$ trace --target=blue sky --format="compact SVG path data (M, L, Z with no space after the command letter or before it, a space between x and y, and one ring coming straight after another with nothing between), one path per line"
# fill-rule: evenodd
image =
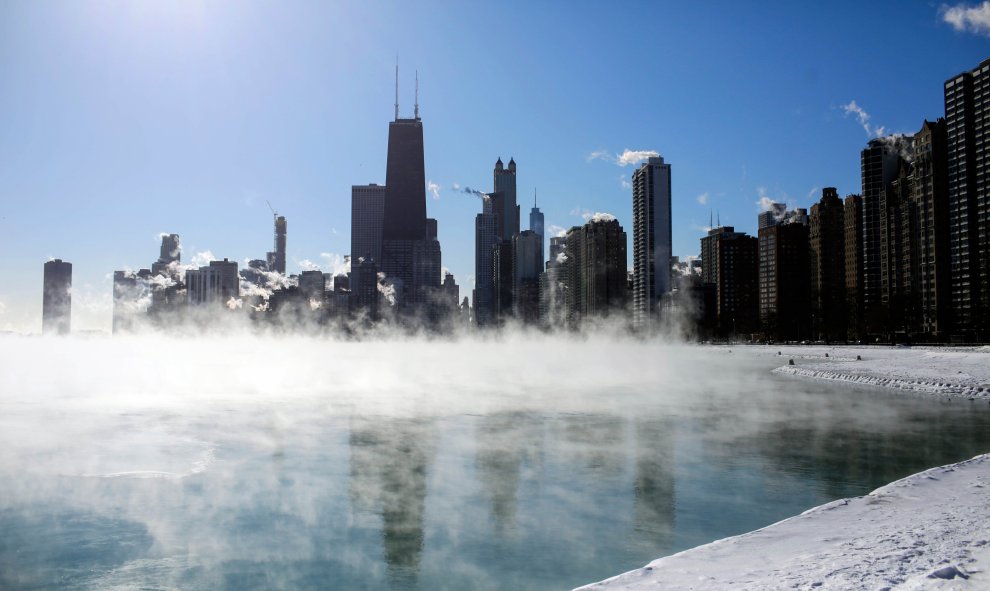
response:
M625 150L659 152L672 164L674 253L693 256L712 210L726 223L753 233L761 195L801 207L810 207L824 186L836 186L841 195L859 191L859 151L874 131L912 132L943 113L942 81L990 57L990 4L949 6L922 2L738 3L604 2L600 3L278 2L13 2L0 6L0 329L39 331L43 262L55 256L74 263L74 329L107 329L110 322L110 275L115 269L148 267L158 254L158 233L181 234L186 262L199 251L240 261L262 257L272 247L270 201L288 220L288 267L295 273L309 260L327 270L348 250L350 185L384 181L387 125L392 116L394 63L399 55L401 113L412 114L414 69L419 71L427 178L438 186L438 199L429 194L428 213L438 219L444 262L467 295L473 285L473 216L481 209L477 199L451 189L454 184L490 190L495 159L515 157L525 227L534 188L548 224L563 228L582 223L582 212L612 212L631 233L630 167L613 161ZM852 101L870 117L866 127L844 107Z

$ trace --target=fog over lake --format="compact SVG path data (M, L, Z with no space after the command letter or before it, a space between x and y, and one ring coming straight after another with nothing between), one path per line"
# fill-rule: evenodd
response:
M985 406L789 378L769 373L787 359L755 356L743 348L715 348L637 341L603 334L556 336L519 332L496 338L437 340L409 337L350 341L275 336L74 338L0 337L0 588L35 589L568 589L640 566L654 558L772 523L835 498L859 495L908 474L990 450L990 413Z

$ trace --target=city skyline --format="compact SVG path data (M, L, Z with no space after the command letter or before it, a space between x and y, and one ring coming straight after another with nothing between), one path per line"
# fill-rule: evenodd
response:
M237 48L257 57L262 48L233 32L245 33L202 6L192 25L181 8L156 8L161 14L141 14L137 9L102 15L90 4L88 15L106 18L108 30L140 49L133 62L102 63L104 49L87 32L92 21L67 30L69 15L80 8L4 7L8 49L0 59L0 81L15 90L0 103L10 128L0 140L0 197L8 207L1 220L9 248L0 295L0 329L40 332L41 262L55 257L74 263L73 325L80 329L109 330L112 272L125 266L137 270L152 258L160 232L178 233L187 245L183 262L196 265L198 252L241 262L262 256L272 246L268 200L293 223L288 240L286 272L299 274L314 262L330 273L348 252L351 186L384 182L384 122L390 118L393 48L375 47L349 68L363 68L362 77L333 97L366 105L332 112L309 110L337 79L301 65L294 73L292 91L313 83L313 96L279 92L261 102L248 96L228 114L215 112L223 96L199 92L214 89L192 58L218 59ZM807 62L816 82L802 81L796 106L761 136L738 124L717 135L712 125L736 110L761 122L763 108L740 96L716 96L679 118L658 107L659 127L632 124L594 104L602 90L578 86L587 93L564 93L560 113L549 114L547 105L530 97L528 110L505 89L527 81L538 95L572 89L575 76L564 72L530 80L528 70L495 69L500 81L485 103L473 101L473 91L454 98L457 71L430 53L446 45L430 42L428 51L403 38L400 48L399 111L406 118L413 103L413 79L421 79L428 207L438 222L444 267L453 272L465 295L474 287L474 221L479 205L462 187L485 187L491 161L498 156L519 161L519 204L538 188L548 239L599 211L613 213L624 226L632 224L630 179L645 152L657 151L678 170L673 179L673 253L694 256L711 210L717 210L723 223L753 235L762 198L809 208L825 186L836 186L840 195L860 192L858 152L877 132L914 132L925 118L933 120L942 113L942 81L970 69L986 57L986 37L955 30L947 10L914 8L896 16L932 37L931 44L904 50L928 52L926 66L892 66L864 75L834 76L844 60ZM123 98L67 71L73 60L28 40L25 32L10 26L30 15L31 26L63 34L53 45L83 50L76 65L87 74L122 74L117 90L137 93L114 118L110 108ZM165 66L154 88L169 90L187 103L168 103L141 90L148 62ZM171 56L170 36L187 26L198 32L185 55ZM225 160L209 152L237 139L247 147ZM726 145L719 158L702 158L700 148L715 137ZM250 168L251 178L223 185L226 169ZM224 45L204 41L220 22L232 36ZM602 10L585 8L573 17L581 30ZM570 129L564 116L584 111L587 130ZM54 94L60 84L77 91L78 100L61 103ZM260 7L247 4L243 26L258 26ZM631 101L632 87L615 86L608 93L616 101ZM355 114L351 132L334 138L332 128ZM292 48L271 51L264 65L295 55ZM710 92L709 81L685 75L682 64L677 76ZM333 140L361 154L334 158ZM295 176L306 180L275 192L273 182ZM587 78L606 75L600 60L591 59ZM822 90L824 77L829 83L819 100L806 105L808 89ZM675 108L696 92L683 85L683 96L663 104ZM205 117L201 134L191 133L192 114ZM24 85L32 66L50 75ZM774 24L809 17L809 13L781 14ZM756 142L749 154L733 154L740 142ZM528 25L509 32L525 46ZM309 129L303 117L320 114L318 130ZM145 41L130 37L144 27L156 34ZM227 74L246 76L239 56ZM788 126L814 134L801 143ZM705 25L725 28L727 14ZM544 46L539 67L555 54ZM749 61L766 49L746 48ZM289 117L295 99L306 106ZM553 16L536 11L532 23ZM766 90L761 99L781 106ZM372 18L353 8L355 20ZM272 129L289 122L292 133ZM683 7L671 19L691 16ZM296 21L282 16L272 27ZM279 115L266 123L266 108ZM163 124L181 122L170 134ZM195 160L220 165L215 171ZM521 129L538 120L544 127ZM605 38L618 34L606 26ZM303 36L317 34L315 24Z

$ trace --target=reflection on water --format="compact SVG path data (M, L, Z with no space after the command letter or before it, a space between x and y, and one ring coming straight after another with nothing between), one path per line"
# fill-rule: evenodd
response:
M759 362L690 351L677 360L682 370L665 381L661 374L584 376L566 385L522 382L487 391L465 379L425 377L422 391L386 379L387 394L379 390L299 388L295 396L164 398L139 404L103 400L97 405L82 393L50 402L36 399L37 384L22 396L4 394L0 402L0 588L37 589L181 588L186 589L566 589L634 568L656 557L768 524L834 498L863 494L882 484L931 466L960 460L990 449L990 412L965 401L942 402L771 376ZM706 373L714 377L692 381L682 377Z

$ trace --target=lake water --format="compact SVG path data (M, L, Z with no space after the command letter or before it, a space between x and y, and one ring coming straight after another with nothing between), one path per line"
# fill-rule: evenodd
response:
M88 340L2 339L0 393L0 589L568 589L644 565L654 558L764 526L836 498L861 495L902 476L990 450L990 408L967 401L945 401L776 376L768 371L780 361L722 349L652 345L604 339L574 342L533 336L494 341L337 343L312 340L213 339L190 342L164 339Z

